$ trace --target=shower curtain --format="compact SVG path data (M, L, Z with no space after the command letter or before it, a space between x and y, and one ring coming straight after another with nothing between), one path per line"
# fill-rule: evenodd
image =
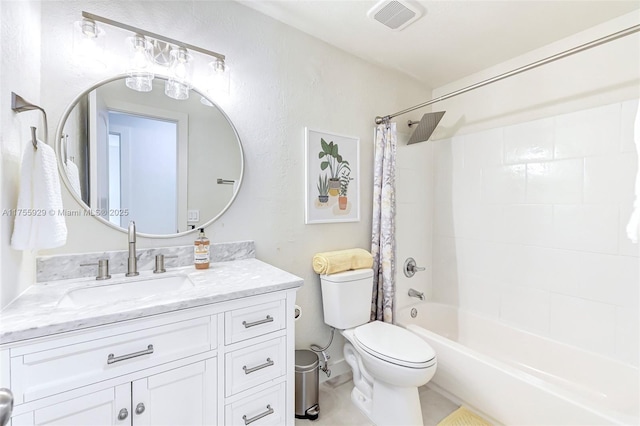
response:
M373 269L373 281L374 279L371 313L371 319L387 322L393 322L395 291L395 162L397 138L396 131L396 123L385 122L377 126L375 136L374 186L373 193L372 247L371 252L374 260Z

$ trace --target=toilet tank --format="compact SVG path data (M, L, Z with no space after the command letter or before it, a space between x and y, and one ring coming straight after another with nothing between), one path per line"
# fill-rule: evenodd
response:
M373 280L373 269L359 269L328 275L320 275L324 318L326 324L339 329L349 329L370 321Z

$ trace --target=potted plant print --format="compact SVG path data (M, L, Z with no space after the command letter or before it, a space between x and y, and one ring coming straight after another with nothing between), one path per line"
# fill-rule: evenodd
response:
M346 210L347 206L347 200L348 202L347 194L349 182L354 179L350 177L350 170L344 170L339 179L340 186L339 189L338 205L340 210Z
M322 151L318 152L319 159L325 159L321 162L320 166L323 171L329 168L329 194L333 196L338 195L340 187L340 179L341 171L346 169L350 171L349 163L339 154L338 145L332 141L328 143L321 137L321 145Z
M318 199L320 203L327 203L328 201L329 195L329 187L328 180L326 175L322 176L319 175L319 180L317 186L317 187L319 194Z

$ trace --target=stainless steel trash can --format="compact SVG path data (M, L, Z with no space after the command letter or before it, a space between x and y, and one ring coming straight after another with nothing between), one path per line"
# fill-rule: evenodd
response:
M295 350L295 418L315 420L319 417L319 407L319 360L317 354L309 350Z

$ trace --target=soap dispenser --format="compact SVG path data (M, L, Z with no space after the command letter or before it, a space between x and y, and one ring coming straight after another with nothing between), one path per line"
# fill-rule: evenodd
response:
M199 228L199 237L195 240L194 247L194 263L196 269L208 269L210 264L210 243L209 239L205 235L204 228Z

